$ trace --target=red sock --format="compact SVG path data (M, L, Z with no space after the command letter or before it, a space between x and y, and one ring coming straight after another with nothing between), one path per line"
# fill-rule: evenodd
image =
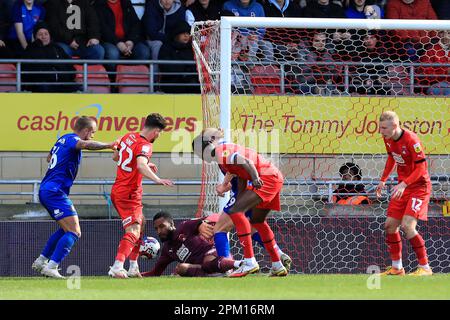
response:
M267 222L262 222L264 223L255 223L251 225L259 232L259 233L264 246L269 254L272 262L276 262L280 261L280 257L278 252L275 247L276 243L274 238L274 234Z
M136 244L131 253L129 256L129 260L137 261L136 260L138 259L139 255L139 251L141 243L141 240L139 239Z
M420 234L417 234L416 236L410 239L409 240L416 254L418 261L420 265L424 265L428 264L428 260L424 241Z
M249 220L245 216L243 212L238 212L229 215L232 220L234 224L242 247L244 252L244 258L253 258L254 256L251 235L251 226Z
M402 240L399 232L394 233L386 235L386 242L388 246L389 250L390 256L393 261L400 260L402 255Z
M123 237L119 244L118 251L115 259L119 261L124 262L126 258L130 255L132 251L135 246L138 239L137 238L133 233L126 233Z

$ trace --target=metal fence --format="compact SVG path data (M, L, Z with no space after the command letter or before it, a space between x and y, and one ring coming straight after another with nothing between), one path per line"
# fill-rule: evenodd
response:
M122 87L145 87L140 93L148 93L165 92L168 88L181 87L192 89L193 93L199 92L199 83L173 82L168 83L161 80L165 77L177 75L190 76L197 76L197 72L185 73L168 73L159 71L159 65L194 65L194 61L144 60L85 60L24 60L10 59L8 60L0 60L0 64L11 64L15 66L15 70L0 70L0 92L3 86L13 86L13 88L5 91L23 92L25 87L32 85L67 86L80 85L76 91L87 93L95 92L95 86L107 86L111 88ZM289 83L289 74L293 67L298 68L309 66L323 67L330 66L341 68L340 78L338 82L333 81L332 85L337 89L329 95L361 95L356 91L362 84L355 84L355 79L372 79L374 74L354 70L362 69L371 69L382 68L386 70L374 76L384 77L388 80L393 78L397 80L381 84L374 83L370 86L378 93L369 95L386 95L390 96L422 94L429 87L419 83L421 79L429 77L447 79L447 75L420 74L419 67L431 67L450 68L450 64L427 63L383 62L325 62L289 61L275 63L261 62L241 62L233 64L240 70L234 77L241 77L244 84L239 86L247 93L253 93L252 71L255 66L271 66L276 69L266 73L260 73L259 76L270 78L275 76L279 81L275 83L258 84L258 87L265 87L276 88L275 92L271 90L268 94L312 94L293 89L294 86L309 85L305 83ZM33 65L39 64L70 65L79 65L81 70L75 71L59 72L63 74L72 74L77 75L76 82L23 82L23 76L30 74L36 74L36 72L23 70L24 64ZM100 66L113 66L117 65L134 66L146 66L148 71L144 72L128 72L129 75L140 78L127 83L117 81L118 72L112 67L97 71L90 71L88 66ZM336 73L316 73L312 72L311 76L324 79L336 77ZM317 87L326 89L329 83L318 83ZM107 83L99 80L102 75L109 79ZM1 79L1 75L12 75L11 79ZM46 71L39 74L53 74L53 71Z
M376 179L353 181L346 181L331 177L330 179L318 180L305 179L303 180L285 179L284 186L297 188L297 191L282 193L284 195L307 198L318 197L325 199L326 202L332 203L333 195L340 195L334 192L337 185L351 182L366 185L366 193L358 193L358 195L366 195L370 198L376 198L375 189L380 180ZM42 180L0 180L0 185L27 185L32 186L32 191L0 191L0 196L30 196L32 203L39 203L39 187ZM110 190L115 180L103 180L97 179L95 180L75 180L73 185L96 186L101 186L101 192L72 192L70 196L79 196L104 197L107 202L110 200ZM193 197L198 198L201 193L192 192L178 193L144 192L142 197L170 197L174 196L183 197ZM431 181L433 186L450 185L450 175L431 175ZM174 180L175 186L201 186L201 180ZM450 197L449 192L446 188L441 188L433 193L433 198L444 199ZM387 191L386 196L382 199L389 199L391 187L397 184L395 178L390 178L387 182ZM144 180L142 185L153 185L158 185L152 181ZM304 187L308 191L303 191L300 187ZM345 193L345 195L357 195L350 193Z

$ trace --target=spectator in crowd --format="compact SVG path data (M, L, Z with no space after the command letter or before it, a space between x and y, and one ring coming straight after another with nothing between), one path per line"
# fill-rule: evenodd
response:
M80 89L74 82L75 70L72 64L58 64L47 63L43 64L23 64L23 70L31 73L23 73L23 81L33 83L25 86L24 89L35 92L73 92ZM49 29L45 23L40 22L35 26L34 35L35 40L28 46L24 53L24 58L29 59L44 60L71 59L62 48L52 42ZM68 85L58 84L65 82L73 83L73 85ZM45 82L54 84L40 84Z
M188 21L191 26L194 21L220 20L221 4L220 6L219 0L198 0L191 4L188 8L187 13L188 17Z
M274 60L273 53L273 48L270 42L264 40L265 32L264 28L255 29L241 28L238 30L241 34L241 39L243 42L247 41L249 48L248 55L248 59L250 62L263 61L268 61L270 62ZM231 12L236 16L243 17L266 17L262 5L255 0L229 0L223 4L223 10Z
M273 28L268 28L266 30L264 39L272 44L274 53L269 55L274 56L276 60L284 60L286 56L289 52L288 47L295 46L299 42L301 38L305 38L307 33L306 30ZM298 3L292 0L268 0L264 2L263 6L266 17L302 17L302 10Z
M151 56L154 61L158 59L160 49L164 41L167 40L167 36L171 34L174 30L175 25L180 21L187 21L186 8L182 5L180 0L147 0L145 11L142 21L143 21L146 36L148 40L147 43L151 50Z
M391 0L387 3L386 12L386 18L391 19L425 19L434 20L438 18L429 0ZM436 36L435 31L417 30L398 30L390 33L399 38L403 45L406 52L406 59L412 62L418 62L424 44L428 44L432 38Z
M394 64L387 65L386 70L379 78L382 88L380 93L393 96L404 96L413 95L414 91L411 86L409 72L409 68L403 65L402 61L398 60L397 61L393 60Z
M357 53L354 56L352 61L355 62L364 63L362 65L352 66L349 67L349 72L351 76L350 81L350 93L355 93L365 95L375 95L373 94L381 95L386 94L383 89L379 78L387 73L385 66L377 63L385 63L389 61L389 57L380 38L379 32L371 30L367 31L360 31L366 33L363 37L363 42Z
M8 38L11 49L15 52L16 56L20 57L29 44L33 41L33 31L36 24L44 19L45 15L45 11L42 6L34 3L34 0L17 0L13 6L11 13L11 19L12 25L9 31Z
M334 195L332 201L337 204L344 205L354 205L371 204L370 200L367 196L362 194L366 193L364 185L355 181L362 181L362 172L359 166L351 162L347 162L339 168L339 173L343 181L351 181L351 183L345 183L339 184L337 189L333 191Z
M450 1L448 0L431 0L431 4L439 19L444 20L450 20Z
M450 96L450 66L444 66L440 67L432 66L424 66L420 67L416 75L425 75L425 77L418 78L418 83L424 87L422 91L430 95L441 95ZM447 30L438 32L439 41L422 56L421 61L423 63L429 63L450 64L450 31Z
M349 6L345 11L346 17L353 19L380 19L384 18L384 12L379 6L374 4L369 0L350 0Z
M105 50L105 60L118 60L121 58L130 58L138 60L148 60L150 57L150 49L142 40L142 34L141 23L137 16L130 0L96 0L95 7L100 23L102 33L101 40L101 44Z
M166 86L162 86L162 90L167 93L200 93L197 71L195 64L161 64L160 69L162 74L161 79L161 83L166 84L192 84L187 86L174 85ZM189 62L194 62L194 58L189 25L186 21L180 20L173 28L169 37L164 43L160 50L158 59L162 60L181 60Z
M314 18L346 18L344 9L340 4L336 4L329 0L316 0L308 3L304 10L304 16ZM342 57L345 57L346 46L351 45L351 34L346 30L336 30L333 34L333 42L335 46L334 51L343 53Z
M290 48L293 53L298 50L294 64L290 64L286 71L287 79L294 93L303 94L332 95L341 93L337 89L337 85L341 80L341 67L335 64L331 48L328 40L329 36L325 31L317 30L313 33L311 44L304 47L296 47ZM328 64L322 65L316 65L315 62L325 62ZM301 64L305 62L308 64Z
M144 15L145 7L146 0L131 0L131 4L132 3L137 16L140 21Z
M82 59L90 59L101 60L104 58L105 50L99 43L101 36L100 26L97 15L94 8L91 4L89 0L49 0L44 4L47 11L47 17L46 22L48 23L52 36L59 46L71 57L76 56Z
M13 53L12 53L6 40L9 26L9 21L10 21L8 13L9 12L8 7L7 1L5 0L0 0L0 59L6 59L11 58L13 57Z
M304 10L304 16L314 18L345 18L345 12L342 6L336 4L329 0L318 0L308 3Z

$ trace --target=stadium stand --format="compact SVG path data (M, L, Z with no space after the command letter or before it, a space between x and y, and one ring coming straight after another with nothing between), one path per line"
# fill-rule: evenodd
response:
M132 66L122 65L117 65L117 71L116 82L118 85L118 93L148 93L148 86L143 84L148 84L150 80L148 67L143 65L136 65Z

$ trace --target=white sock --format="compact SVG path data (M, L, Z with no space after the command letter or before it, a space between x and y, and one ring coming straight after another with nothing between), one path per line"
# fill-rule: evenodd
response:
M272 268L275 269L279 269L284 266L283 265L281 262L281 261L276 261L278 262L272 262Z
M253 265L257 264L255 257L251 257L253 258L246 258L244 259L244 263L247 265Z
M419 267L426 269L430 269L430 268L429 264L424 265L420 265L419 263Z
M47 262L48 260L49 259L41 254L36 260L38 260L40 262Z
M280 256L283 254L285 253L280 249L278 245L275 245L274 247Z
M116 270L120 270L123 269L124 262L117 260L116 259L112 268Z
M140 267L138 265L138 264L137 260L130 260L130 262L129 260L130 264L129 268L132 269Z
M393 267L397 269L402 269L402 267L403 269L402 260L396 260L394 261L393 259L392 263L392 267Z
M240 260L236 260L234 263L234 267L237 268L241 265L242 261Z
M58 263L54 262L56 261L50 260L47 266L49 269L57 269L58 265Z

